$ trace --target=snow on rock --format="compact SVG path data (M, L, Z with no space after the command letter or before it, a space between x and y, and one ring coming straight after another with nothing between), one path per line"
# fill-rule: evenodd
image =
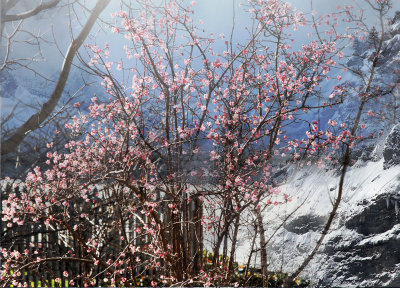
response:
M382 138L376 143L373 149L373 150L370 155L372 161L378 161L383 158L383 151L385 142L385 138Z
M333 224L320 249L315 258L303 273L303 277L311 279L315 285L321 286L374 285L389 285L400 286L400 217L394 207L398 207L400 198L397 193L400 189L400 166L393 166L384 170L384 158L376 162L368 161L361 165L353 165L348 171L345 178L343 198ZM282 269L287 272L294 271L314 247L326 222L338 189L339 177L339 172L312 166L293 169L288 169L289 173L286 184L280 186L282 192L288 194L292 197L292 201L265 210L263 215L266 228L266 236L276 233L268 245L268 259L270 271L278 271ZM284 219L294 211L293 215L286 220ZM245 243L242 248L249 244Z
M387 136L383 152L384 162L384 168L386 169L394 165L400 164L400 124L398 124L392 128L391 132Z

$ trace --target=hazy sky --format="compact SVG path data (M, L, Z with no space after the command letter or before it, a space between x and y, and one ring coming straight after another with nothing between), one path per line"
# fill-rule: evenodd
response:
M195 8L195 18L203 20L204 24L203 26L206 32L213 32L217 35L222 32L227 35L231 32L233 15L233 10L235 10L235 24L236 42L245 41L246 34L243 28L252 24L248 13L244 12L244 7L240 7L240 3L246 3L246 0L197 0L197 4ZM68 18L65 11L57 10L53 12L43 15L39 15L32 19L26 22L25 26L36 33L40 33L51 39L51 29L54 29L55 37L61 51L65 52L70 41L70 36L68 28ZM335 11L338 5L347 5L351 4L370 11L369 6L362 0L313 0L313 9L320 14L324 14ZM37 63L41 70L43 66L51 74L60 69L62 61L62 56L53 44L43 44L42 48L46 50L44 62ZM101 32L97 33L97 38L86 39L86 43L92 44L96 42L99 44L106 41L113 42L114 45L122 47L124 42L123 37L113 35L111 36L108 29L104 29L109 33ZM297 7L304 12L310 12L310 0L289 0L293 7ZM119 0L112 0L108 7L101 15L106 19L110 19L110 13L119 10ZM14 52L24 57L29 50L29 46L20 46L15 48ZM393 11L400 10L400 0L393 0L394 4ZM72 23L75 36L80 30L80 26L76 23ZM369 22L375 23L377 18L369 13ZM92 29L93 34L100 30L98 26Z
M239 7L241 3L246 3L246 0L197 0L196 12L207 24L212 30L217 29L229 30L232 23L233 2L235 7L236 20L238 24L248 23L248 14L243 12L243 8ZM352 5L356 7L367 11L368 19L372 23L376 21L377 17L371 13L371 7L363 0L312 0L313 9L320 15L330 13L336 11L337 6ZM311 0L286 0L293 6L306 13L311 11ZM392 15L396 10L400 10L400 0L393 0L393 4Z

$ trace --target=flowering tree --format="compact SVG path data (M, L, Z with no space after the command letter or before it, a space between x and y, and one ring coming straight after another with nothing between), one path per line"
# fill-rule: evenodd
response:
M205 35L197 28L192 16L194 3L170 1L162 5L148 1L136 1L114 14L115 24L111 30L127 39L122 60L113 60L117 52L110 46L86 45L91 58L86 68L101 77L106 94L93 97L88 113L79 113L67 126L73 138L65 147L65 151L48 152L47 168L32 171L21 186L9 187L14 191L3 203L3 220L7 227L4 234L10 245L2 249L2 284L23 285L23 272L28 269L60 281L68 280L71 285L135 285L142 274L150 275L152 285L179 285L227 283L234 272L234 259L240 225L252 218L256 219L264 285L267 280L266 237L261 213L265 207L290 201L287 195L281 195L271 176L278 161L297 161L305 157L309 158L319 150L329 153L355 137L355 132L344 131L337 136L332 131L337 122L329 121L327 131L321 131L318 121L308 119L314 109L329 109L339 104L346 89L340 85L340 75L335 80L334 90L329 96L321 95L321 83L330 79L329 72L343 57L342 49L352 34L340 35L334 28L341 15L333 15L326 33L317 33L317 39L293 47L293 33L305 26L319 23L278 0L250 0L247 7L255 22L245 42L235 45L223 35ZM50 236L35 240L21 253L11 241L21 236L23 226L39 228L51 235L53 230L57 232L57 246L49 246ZM291 132L302 123L310 123L302 138L293 138ZM56 275L54 261L66 268L62 276ZM213 252L209 263L202 258L205 249Z

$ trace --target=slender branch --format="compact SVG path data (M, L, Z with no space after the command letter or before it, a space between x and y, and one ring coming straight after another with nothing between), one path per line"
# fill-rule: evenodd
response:
M8 37L7 38L7 44L6 53L4 59L3 64L0 68L0 72L2 72L7 66L8 61L11 48L11 40L16 34L19 30L21 26L22 22L23 21L20 21L17 26L14 30L14 32Z

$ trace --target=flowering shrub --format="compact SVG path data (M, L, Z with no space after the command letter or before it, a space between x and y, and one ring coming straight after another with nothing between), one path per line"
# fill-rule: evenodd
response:
M2 248L2 283L22 286L21 272L27 269L52 274L53 262L67 263L68 268L62 276L72 285L135 285L154 286L175 284L184 286L230 282L245 285L281 285L283 275L266 275L266 255L261 252L261 279L255 274L250 277L235 274L234 258L240 224L258 222L259 246L266 249L261 211L270 205L279 205L293 200L287 195L280 193L272 178L277 161L296 161L306 158L309 165L317 152L325 152L328 160L344 145L352 146L358 137L345 124L330 120L323 131L318 120L309 120L309 113L317 109L323 111L341 103L346 91L340 76L330 80L330 71L337 68L343 57L342 48L353 36L349 34L339 34L335 28L339 20L351 16L350 7L345 7L343 13L332 14L329 21L314 19L314 24L302 13L291 9L290 5L279 0L249 0L246 7L255 23L246 41L235 46L225 36L203 35L197 28L192 16L195 3L168 1L163 5L144 0L115 14L111 31L124 37L129 45L124 46L122 60L112 60L121 55L110 46L86 45L91 56L87 68L102 78L105 94L92 98L88 113L76 115L67 126L73 139L65 145L65 151L49 151L45 168L35 168L26 178L23 187L3 201L3 220L9 228L5 235L20 235L16 226L39 227L48 233L57 231L57 248L48 245L51 238L36 239L23 253L12 246ZM326 31L300 45L293 46L293 33L305 26L314 25L321 32L322 23L329 24ZM321 94L321 84L326 81L335 81L333 92L328 96ZM302 137L296 139L288 130L301 127L298 123L308 123ZM211 257L203 256L205 246L213 251Z

